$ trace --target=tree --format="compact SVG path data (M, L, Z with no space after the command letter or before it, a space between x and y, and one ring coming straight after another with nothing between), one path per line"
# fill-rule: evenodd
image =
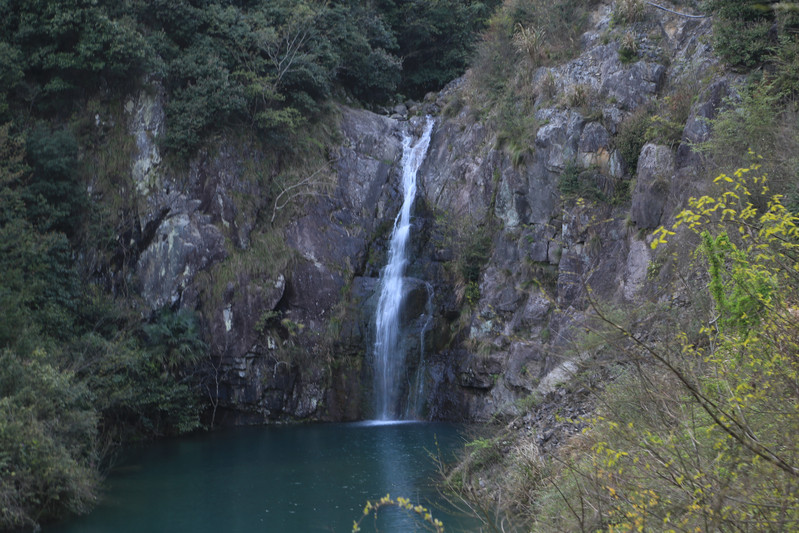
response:
M464 71L474 49L477 34L483 29L494 3L469 0L415 0L409 1L381 0L376 4L395 34L399 48L398 54L403 62L403 77L399 89L408 96L419 98L429 91L440 89L443 85L460 75Z

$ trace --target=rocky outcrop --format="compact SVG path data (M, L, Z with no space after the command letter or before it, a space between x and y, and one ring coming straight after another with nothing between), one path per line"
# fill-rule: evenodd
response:
M703 37L710 25L659 12L639 28L639 60L626 64L619 59L619 43L605 37L611 29L610 6L599 5L591 30L583 36L581 54L562 65L539 68L529 74L530 86L550 83L558 98L537 94L533 119L538 126L522 158L504 152L492 121L480 121L467 103L437 120L426 159L419 171L419 194L414 211L413 261L408 266L410 297L404 312L409 349L426 357L411 359L409 374L420 373L428 400L425 417L475 421L514 415L530 397L561 398L560 388L585 355L573 343L590 319L592 298L620 304L642 301L653 257L646 232L669 221L678 205L694 191L703 160L691 146L708 138L707 118L713 117L732 83L724 77L701 89L676 147L646 143L634 168L628 168L616 143L622 122L714 62ZM136 139L132 176L139 202L136 271L139 292L151 310L165 306L197 308L204 321L211 351L209 377L211 401L237 423L287 419L353 419L368 413L370 342L379 271L385 262L386 241L401 200L398 165L402 154L401 131L418 129L421 119L413 112L442 110L463 91L464 80L458 80L423 104L397 106L390 117L348 108L340 108L340 142L328 148L331 179L322 194L300 198L293 216L266 225L276 201L268 183L279 171L255 146L226 138L192 158L185 173L164 170L155 140L164 130L163 96L155 84L127 104L130 134ZM546 434L545 420L552 414L543 408L541 419L523 421ZM568 179L580 185L570 189L563 184Z
M370 253L374 254L398 207L396 167L401 155L400 122L363 111L342 109L341 124L344 142L335 149L331 163L336 171L332 194L316 197L304 204L304 214L282 229L283 239L295 258L287 268L280 294L254 310L243 312L250 322L234 328L234 333L249 340L229 343L223 351L221 377L224 385L219 402L233 411L234 420L251 422L285 418L350 419L361 417L365 401L361 388L364 370L363 362L369 335L368 316L377 279L362 276L368 270L375 276L379 271L369 263ZM259 332L254 322L265 313L274 316L272 324Z
M669 147L648 144L643 147L638 161L636 186L632 195L631 219L640 229L653 229L659 226L663 215L663 211L675 176L675 155Z
M693 106L681 142L676 148L647 144L642 149L637 168L626 168L613 140L621 123L634 112L652 103L671 84L681 83L692 69L713 63L712 57L699 36L710 26L660 13L642 30L640 60L626 65L619 60L618 43L602 44L601 34L608 31L610 7L600 5L595 27L583 37L584 53L562 66L540 68L532 75L533 85L548 78L560 95L580 94L592 103L578 107L555 107L542 95L534 117L539 125L530 155L514 165L498 147L496 133L470 118L475 115L465 106L435 132L428 162L423 166L424 200L441 220L454 215L467 228L482 224L492 232L492 251L479 276L479 298L472 302L470 320L458 319L461 328L449 348L437 354L428 374L435 387L430 413L435 419L488 420L500 415L514 415L529 397L550 398L578 367L582 355L574 343L591 317L591 299L619 304L642 301L652 256L646 232L672 219L674 209L696 191L696 178L701 172L701 157L694 153L690 143L707 139L706 118L714 115L728 84L723 79L711 85ZM591 196L565 190L559 185L566 171L596 192ZM630 200L610 200L630 185ZM662 44L656 48L647 40L656 33ZM602 110L600 118L584 109Z
M197 310L204 324L210 350L208 366L209 393L216 412L239 424L289 418L356 418L362 415L361 371L369 335L368 315L380 266L376 261L399 204L397 166L402 152L400 128L413 126L415 121L401 122L368 112L342 108L340 125L344 142L332 148L330 165L336 173L328 194L298 198L301 215L265 231L258 221L275 206L264 177L277 174L263 153L245 141L222 140L192 157L184 174L162 167L156 138L164 132L163 90L152 83L126 104L130 133L137 142L131 170L139 209L137 220L136 256L134 262L138 292L151 310L182 307Z

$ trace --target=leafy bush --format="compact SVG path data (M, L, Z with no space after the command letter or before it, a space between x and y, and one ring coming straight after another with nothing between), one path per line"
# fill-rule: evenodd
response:
M325 17L325 25L329 28L330 38L340 57L341 63L337 72L338 79L355 97L367 102L386 102L394 96L401 81L403 67L401 58L395 55L399 47L395 34L383 17L378 13L363 6L333 5Z
M24 76L22 68L22 61L21 52L15 47L6 42L0 41L0 120L3 120L8 110L8 95L17 88Z
M168 121L167 133L164 141L167 147L184 156L197 148L208 132L222 124L229 124L236 118L243 115L246 110L243 87L231 78L230 71L217 54L213 52L214 46L209 40L195 45L170 64L169 73L172 96L167 103L165 109Z
M148 52L147 45L132 19L126 16L110 17L108 11L101 3L84 0L49 1L45 0L9 0L0 11L0 34L23 61L21 67L26 72L27 84L25 99L39 108L51 112L72 106L74 97L96 90L97 85L118 84L128 80L140 72Z
M302 0L231 2L194 2L189 0L116 2L81 0L11 0L0 7L0 115L5 114L10 103L50 115L70 111L76 102L93 94L100 87L126 91L144 73L164 80L168 90L166 146L184 157L198 148L210 134L226 126L248 123L264 133L290 132L323 110L322 104L339 87L365 102L382 103L395 98L398 90L417 98L462 74L486 17L497 1L451 0L400 2L389 0L373 3L354 0L331 3Z
M485 22L498 0L479 1L475 0L380 0L378 8L395 34L399 48L398 54L403 60L403 78L398 89L408 96L419 98L427 91L436 90L462 73L471 57L477 35L484 27Z
M670 94L659 99L656 105L655 113L651 118L650 124L646 131L645 136L646 141L670 146L672 148L676 147L682 140L682 135L689 116L695 93L694 87L689 83L685 83L673 88Z
M483 266L489 259L492 248L491 236L487 228L478 228L478 230L470 236L459 256L459 270L465 281L470 282L478 282L480 273Z
M142 335L145 346L148 350L162 366L164 370L173 371L196 364L208 348L200 337L196 316L188 310L173 312L165 308L157 313L152 321L142 326Z
M503 149L510 156L512 164L516 167L520 166L527 156L532 155L534 148L534 141L539 125L534 113L512 95L513 91L508 90L505 96L497 105L496 125L497 129L497 148Z
M646 142L646 133L651 123L650 114L645 108L640 108L624 120L618 127L618 133L614 139L615 146L631 173L635 174L641 150Z
M76 249L63 231L78 235L83 234L83 217L68 216L80 212L73 193L84 193L77 180L75 139L65 130L36 129L25 138L9 124L0 127L0 349L0 510L0 529L34 527L40 522L87 510L94 503L103 448L122 440L188 431L198 427L201 406L197 399L196 362L206 354L194 316L162 312L150 323L142 325L138 311L127 310L79 274Z
M66 129L51 131L48 127L40 126L29 133L26 149L30 165L33 171L24 193L28 213L27 218L42 231L57 231L71 237L78 232L88 199L77 172L78 146L74 136Z
M96 416L89 391L75 381L70 373L61 371L46 362L47 356L42 352L37 352L31 360L25 361L13 352L4 350L0 355L0 510L0 528L6 530L35 526L41 521L63 517L66 512L85 512L94 503L99 479L95 452Z
M634 62L638 59L638 45L635 36L632 32L628 32L622 38L619 50L619 59L624 64L628 64Z
M718 168L727 164L743 167L750 165L753 157L757 158L769 176L769 186L774 192L785 195L793 201L799 193L799 175L797 171L799 160L796 155L799 148L799 131L796 120L796 111L789 105L782 104L782 96L770 82L764 81L741 90L738 99L728 99L724 108L711 123L714 134L708 141L699 147Z
M709 0L707 6L715 15L713 37L716 52L727 62L734 66L750 68L762 63L770 53L775 43L769 31L774 23L774 13L769 9L762 9L758 4L745 0Z
M552 5L544 6L537 0L514 0L502 4L487 21L487 28L472 65L477 90L489 92L497 87L506 85L518 72L518 58L533 67L560 59L574 52L574 42L570 39L580 33L583 28L586 10L582 3L565 0L559 0Z
M597 173L589 170L582 169L576 161L570 160L566 164L564 169L559 178L558 185L559 191L563 197L568 198L579 197L594 201L607 201L606 197L598 186L596 179Z

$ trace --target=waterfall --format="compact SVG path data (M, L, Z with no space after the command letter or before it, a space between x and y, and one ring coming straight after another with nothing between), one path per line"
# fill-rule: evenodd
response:
M403 201L401 209L395 220L391 238L387 264L381 273L381 289L376 312L376 334L374 350L374 360L376 415L379 420L394 420L400 415L400 396L403 387L405 364L405 353L401 346L401 332L400 315L404 292L404 273L407 262L407 254L406 250L411 226L411 209L417 191L416 178L417 172L423 161L429 145L434 120L427 118L423 133L415 144L410 134L405 133L403 139L402 175Z
M411 387L409 391L408 403L403 416L404 419L416 419L421 416L426 396L425 385L426 383L425 376L427 368L425 364L425 336L433 321L433 300L434 292L431 283L424 283L427 290L427 299L425 309L425 313L421 318L423 322L420 332L419 347L419 366L415 374L415 380L410 383Z

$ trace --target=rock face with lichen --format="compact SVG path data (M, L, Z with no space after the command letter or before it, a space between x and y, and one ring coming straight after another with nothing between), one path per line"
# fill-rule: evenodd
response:
M140 206L134 274L140 294L152 310L166 306L194 308L201 314L210 348L208 394L216 411L239 423L286 419L355 419L369 414L371 324L380 269L385 262L386 244L400 201L401 132L418 129L423 114L458 108L437 116L429 151L420 171L408 275L419 289L404 313L413 333L415 358L408 372L423 376L426 405L422 410L428 418L474 421L517 414L519 403L534 395L551 398L585 355L567 348L590 318L590 301L643 302L652 258L646 232L667 221L693 189L703 161L690 144L708 138L706 119L714 116L731 83L724 78L699 87L680 140L671 144L646 143L632 168L617 141L625 123L666 91L714 64L705 42L710 23L657 12L645 26L637 62L625 63L619 59L619 43L602 39L610 24L610 6L599 5L591 29L582 38L580 56L559 66L539 68L529 74L531 87L547 82L559 99L538 95L533 118L538 126L526 152L517 157L502 150L498 131L462 100L462 78L420 104L395 109L391 117L341 107L338 144L328 148L331 179L323 193L298 199L294 216L268 227L270 240L262 237L275 204L275 191L250 176L253 166L272 176L271 162L246 141L226 139L193 157L183 175L164 170L155 140L164 129L163 92L152 86L126 104L130 132L137 142L131 169Z

